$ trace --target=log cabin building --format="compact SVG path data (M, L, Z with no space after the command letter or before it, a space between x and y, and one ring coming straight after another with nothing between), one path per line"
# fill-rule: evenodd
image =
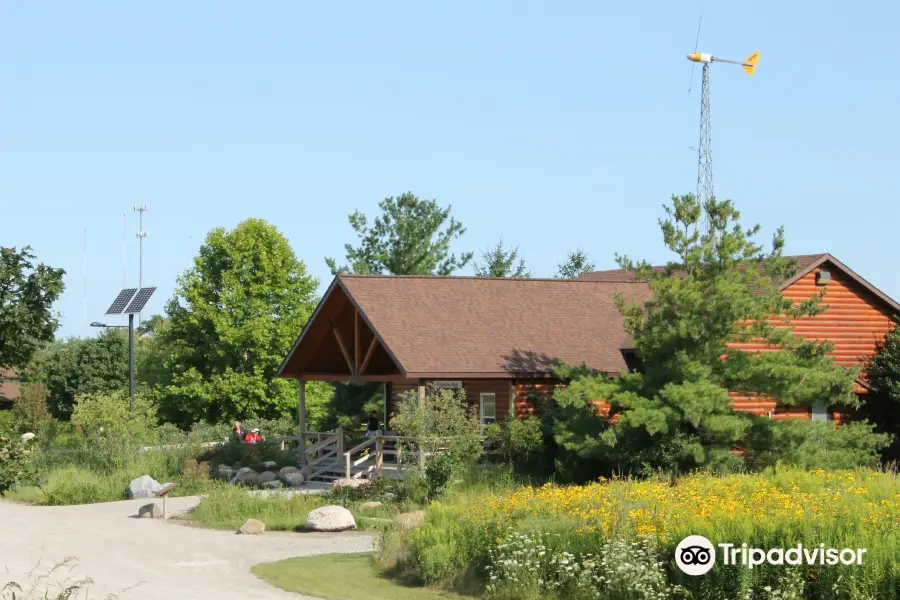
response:
M551 369L560 362L588 367L614 375L636 367L636 359L615 302L617 292L640 303L650 298L649 287L622 270L590 272L575 280L460 277L336 275L281 367L281 376L300 380L300 407L305 405L305 381L341 381L378 382L384 386L386 424L402 393L413 391L422 396L427 384L462 389L484 424L527 413L530 393L547 393L558 382ZM833 344L833 357L840 365L855 366L870 356L900 315L900 305L828 253L793 257L799 266L796 275L782 284L782 294L799 301L825 291L825 313L792 321L795 332L809 339L827 340ZM783 407L773 399L733 392L734 408L776 418L840 419L842 415L823 407ZM866 394L870 390L863 375L857 382L857 393ZM744 344L746 350L767 351L767 347Z

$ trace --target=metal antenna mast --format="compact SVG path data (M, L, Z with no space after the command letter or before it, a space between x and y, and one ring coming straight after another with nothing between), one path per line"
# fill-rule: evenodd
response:
M753 75L760 53L755 51L744 61L737 61L715 57L709 54L695 52L687 55L688 59L694 62L702 63L703 67L702 76L702 86L700 136L698 154L697 197L703 208L714 196L712 148L712 141L710 107L711 102L709 69L712 63L717 62L741 65L748 75ZM705 230L709 232L709 224L705 209L703 215L703 225Z
M133 210L139 213L139 230L136 235L139 240L139 288L143 288L143 243L144 239L147 235L147 232L143 230L143 215L145 211L149 210L149 204L135 204ZM141 316L138 312L138 327L141 323Z
M703 207L708 201L714 197L711 121L710 114L710 98L709 71L710 63L703 63L702 72L702 91L698 156L697 198ZM705 210L703 216L703 228L708 231L709 225Z

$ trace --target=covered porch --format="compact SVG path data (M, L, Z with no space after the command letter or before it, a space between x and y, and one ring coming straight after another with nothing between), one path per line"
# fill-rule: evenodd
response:
M615 301L615 292L634 298L645 288L633 285L564 280L505 279L461 277L336 275L282 365L279 376L298 380L299 440L315 460L334 460L333 470L356 476L376 470L383 474L387 461L385 451L390 446L408 444L414 447L414 441L391 439L390 422L401 396L410 393L421 401L428 385L463 390L470 405L476 409L483 425L525 415L530 411L529 396L534 393L547 395L558 382L553 368L562 362L614 373L627 370L626 351L630 346ZM379 385L383 400L380 419L386 430L377 438L368 438L348 449L340 445L345 436L330 432L310 432L306 425L306 385L310 381L369 383ZM362 458L375 454L377 458L370 464Z

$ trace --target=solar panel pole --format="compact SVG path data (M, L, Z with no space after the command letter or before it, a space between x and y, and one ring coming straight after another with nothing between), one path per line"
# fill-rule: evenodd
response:
M134 313L128 315L129 319L128 355L129 365L129 406L131 411L134 412L134 392L135 388L134 367Z
M147 235L147 232L143 230L142 220L144 212L149 209L149 204L134 204L134 211L139 212L139 230L136 235L139 239L139 288L143 287L142 279L143 269L143 243L144 239ZM138 323L140 326L141 318L139 313Z

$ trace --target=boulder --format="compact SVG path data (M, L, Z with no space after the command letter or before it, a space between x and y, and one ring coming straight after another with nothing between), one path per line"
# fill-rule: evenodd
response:
M245 471L241 468L231 481L231 483L236 485L253 486L257 484L259 475L250 468Z
M277 463L274 461L265 461L264 460L263 465L266 469L271 469L275 467L276 467Z
M348 488L357 489L371 486L373 482L363 479L348 479L344 478L333 481L330 487L333 490L343 488Z
M153 497L153 490L161 485L149 475L145 475L131 481L127 487L127 494L129 499L142 498L149 498Z
M274 481L278 478L275 472L269 471L265 471L259 474L258 479L258 483L262 484Z
M34 433L32 432L27 432L21 435L21 440L26 442L31 440L35 438L36 437Z
M371 502L366 502L360 505L360 511L368 511L373 510L383 505L382 503L377 501L369 501Z
M242 467L236 470L236 475L241 475L252 471L254 470L249 467Z
M288 487L298 487L303 485L305 481L304 477L301 473L297 472L298 473L288 473L282 476L282 479Z
M231 467L227 465L219 465L216 472L217 478L230 481L235 475L235 470Z
M138 515L139 518L163 518L163 512L157 503L151 503L143 506L139 508Z
M282 488L282 483L277 480L273 480L261 483L260 482L260 487L264 489L273 490Z
M248 519L239 529L237 533L247 535L262 535L265 530L265 526L263 522L255 519Z
M398 524L407 529L412 529L424 524L425 518L425 512L421 510L407 513L398 514L395 519Z
M397 497L395 493L387 492L382 495L382 499L386 502L395 502Z
M285 475L293 473L294 474L300 473L300 469L292 466L286 466L281 469L278 472L279 477L284 477Z
M356 529L356 524L353 515L345 508L333 505L319 508L312 511L308 514L306 521L306 527L311 530L325 532L336 532Z

